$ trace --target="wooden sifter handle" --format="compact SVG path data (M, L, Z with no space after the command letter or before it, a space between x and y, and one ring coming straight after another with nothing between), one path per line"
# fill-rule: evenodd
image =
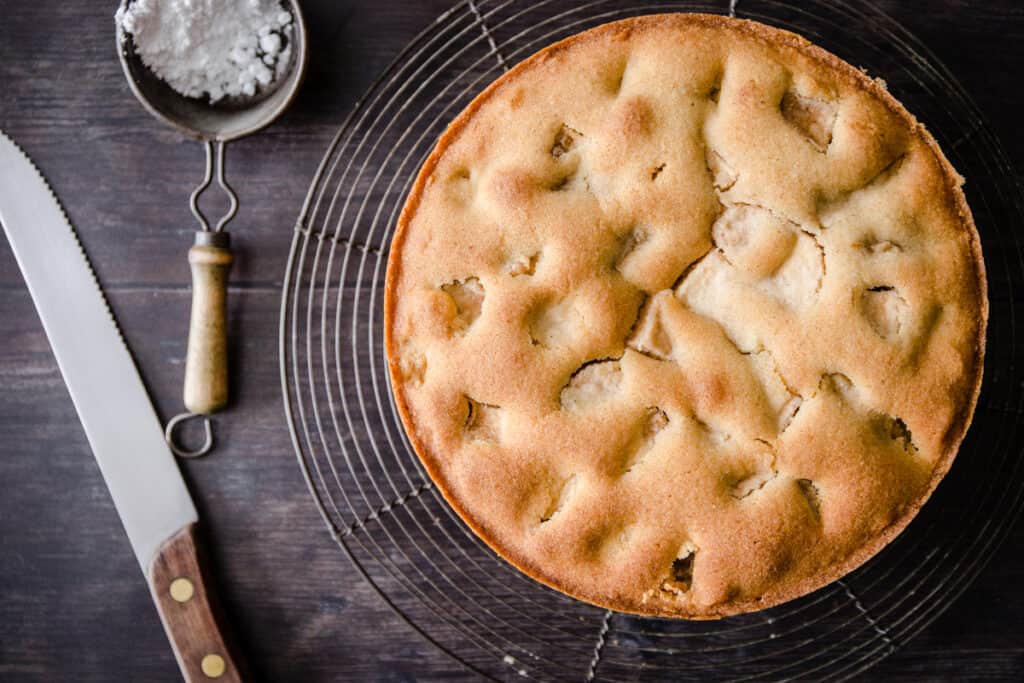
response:
M227 354L227 281L233 259L230 249L230 241L227 232L196 232L195 244L190 248L188 256L192 277L192 304L184 386L184 404L191 413L208 414L224 407L228 400Z

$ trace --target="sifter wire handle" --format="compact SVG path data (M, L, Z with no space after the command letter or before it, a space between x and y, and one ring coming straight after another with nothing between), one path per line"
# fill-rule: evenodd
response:
M203 180L190 195L190 209L201 225L188 255L192 281L192 299L184 384L184 403L187 411L175 417L167 424L165 435L170 449L180 457L198 457L206 454L213 446L212 431L208 415L225 407L229 399L227 352L227 281L233 258L230 248L230 237L223 229L239 210L237 196L225 179L224 155L226 142L205 141L206 167ZM209 222L198 205L199 196L211 185L215 173L217 182L230 201L228 209L211 231ZM187 450L175 440L175 426L194 417L204 417L206 442L197 450Z

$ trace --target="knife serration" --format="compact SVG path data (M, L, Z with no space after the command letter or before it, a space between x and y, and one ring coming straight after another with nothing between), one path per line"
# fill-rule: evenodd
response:
M14 142L0 130L0 218L30 292L94 454L142 570L147 573L160 545L183 527L197 520L196 511L175 461L164 440L161 427L138 372L85 253L58 200L34 164Z

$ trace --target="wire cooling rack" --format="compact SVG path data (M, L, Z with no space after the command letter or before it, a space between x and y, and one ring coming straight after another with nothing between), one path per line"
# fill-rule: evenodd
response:
M1022 509L1022 345L1017 345L1016 295L1023 293L1024 267L1015 228L1022 224L1022 194L1006 156L956 79L903 27L867 3L837 0L697 2L468 0L457 4L417 36L375 82L343 124L317 171L294 233L283 287L280 332L281 380L292 439L309 488L333 537L379 594L412 627L475 672L498 680L731 680L846 679L882 660L937 617L975 579ZM409 446L391 399L382 340L382 287L392 228L418 169L448 121L501 72L547 44L599 24L633 15L665 11L729 13L796 31L886 81L891 91L929 127L967 183L966 191L980 230L988 271L991 307L984 386L974 423L954 467L916 519L896 541L848 577L803 598L762 612L709 623L638 618L591 607L548 589L523 576L484 546L444 503Z

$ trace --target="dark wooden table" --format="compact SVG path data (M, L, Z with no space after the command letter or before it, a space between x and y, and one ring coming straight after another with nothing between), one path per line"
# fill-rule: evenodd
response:
M453 1L362 2L322 0L304 2L311 32L312 64L307 82L295 106L271 129L228 148L228 173L241 195L242 208L232 227L238 256L231 287L232 407L217 420L219 444L214 456L182 466L215 546L212 553L225 602L255 670L266 680L309 682L327 680L471 680L462 668L403 624L356 574L328 535L302 481L285 425L278 378L276 337L281 280L295 216L317 163L341 121L361 93L404 43ZM27 150L51 182L77 229L163 418L179 411L189 296L185 255L194 227L187 196L202 172L202 148L159 125L137 105L120 73L114 48L113 1L0 0L0 126ZM179 675L160 624L6 241L0 240L0 638L0 679L51 681L174 681ZM940 619L865 677L871 680L1024 680L1024 525L1020 525L974 584ZM908 3L891 0L882 4L929 45L965 84L1016 162L1024 152L1019 120L1024 100L1024 9L1017 1Z

